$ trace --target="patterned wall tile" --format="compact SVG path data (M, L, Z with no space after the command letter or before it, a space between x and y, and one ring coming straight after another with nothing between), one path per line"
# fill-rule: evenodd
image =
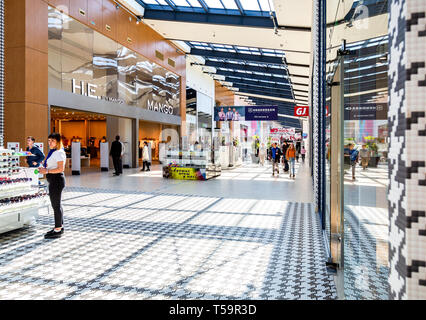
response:
M389 4L390 13L389 26L390 43L389 88L389 132L390 136L389 157L389 176L390 180L389 193L390 244L389 248L390 268L390 298L395 299L426 299L426 216L425 212L426 204L426 167L425 163L426 151L424 147L426 143L426 67L426 16L426 2L422 0L391 0Z

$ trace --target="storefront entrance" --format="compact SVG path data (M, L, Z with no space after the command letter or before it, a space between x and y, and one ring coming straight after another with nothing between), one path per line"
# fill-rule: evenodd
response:
M72 142L81 142L81 167L83 172L89 169L100 169L100 142L106 142L107 138L107 123L105 115L80 111L52 106L50 112L50 132L57 132L61 134L65 150L67 154L67 162L66 167L67 171L71 170L71 148Z

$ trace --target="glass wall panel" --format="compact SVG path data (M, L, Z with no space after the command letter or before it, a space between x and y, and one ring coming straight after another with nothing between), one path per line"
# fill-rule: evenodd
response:
M387 206L388 176L388 162L387 158L388 144L387 120L388 116L388 0L348 1L339 0L338 4L328 2L327 57L327 78L330 84L340 86L342 90L336 90L342 95L338 106L329 104L331 113L340 112L342 119L342 135L343 177L339 180L343 185L343 209L341 213L344 223L341 235L343 257L340 262L343 273L343 290L346 299L388 299L388 276L389 272L388 241L388 210ZM336 72L338 64L343 68L343 81L331 84ZM327 181L328 186L336 183L331 173L331 179ZM339 97L331 97L330 101L339 101ZM339 168L330 168L332 173ZM331 135L339 133L331 132Z
M81 81L88 83L93 80L93 47L94 31L80 23L62 14L63 19L62 40L62 90L63 90L85 94L87 89L85 86L81 87ZM73 90L73 80L75 81L76 85Z
M93 51L93 78L92 83L96 85L96 96L102 96L114 98L118 98L117 92L118 92L117 84L118 74L118 69L117 58L118 46L116 42L106 37L99 33L95 32L94 34Z
M48 17L48 79L50 88L62 89L62 43L63 19L62 15L59 11L53 10L49 10Z

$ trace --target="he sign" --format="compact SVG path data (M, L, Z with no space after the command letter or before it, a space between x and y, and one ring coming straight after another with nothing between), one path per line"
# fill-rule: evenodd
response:
M302 117L306 117L309 116L309 107L307 106L295 106L294 111L294 116Z

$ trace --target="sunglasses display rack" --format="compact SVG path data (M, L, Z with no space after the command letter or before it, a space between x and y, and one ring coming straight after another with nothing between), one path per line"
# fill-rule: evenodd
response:
M46 190L39 187L38 182L38 176L34 172L34 168L22 168L19 166L20 162L20 156L12 151L0 148L0 233L2 233L21 228L30 224L37 218L39 209L48 205L48 199Z

